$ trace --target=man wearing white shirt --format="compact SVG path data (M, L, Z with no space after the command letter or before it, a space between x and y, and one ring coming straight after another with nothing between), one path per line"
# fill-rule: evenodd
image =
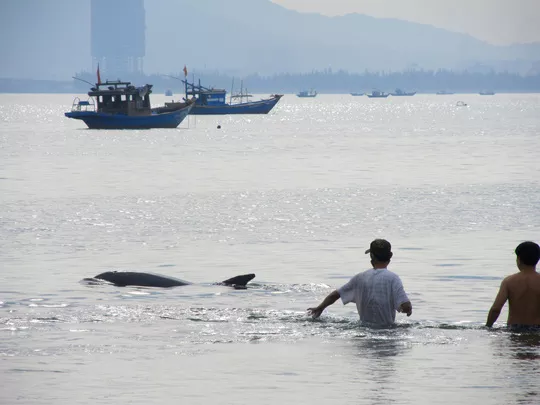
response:
M406 313L409 317L412 313L412 305L404 290L401 280L398 275L386 269L393 255L390 243L383 239L376 239L370 243L370 248L365 253L370 255L372 268L356 275L348 282L340 288L329 294L318 307L307 309L314 319L321 315L325 308L331 305L340 298L345 305L351 302L356 303L361 322L367 325L380 326L390 326L394 324L396 311Z

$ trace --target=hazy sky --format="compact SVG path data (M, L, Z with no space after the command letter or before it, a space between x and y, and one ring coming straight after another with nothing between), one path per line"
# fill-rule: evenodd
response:
M271 0L275 3L294 10L316 12L328 15L339 15L356 12L377 17L397 18L415 22L429 24L454 31L466 33L483 40L496 44L507 44L519 42L533 42L540 41L540 0Z
M407 24L388 22L379 23L361 18L363 26L345 26L349 43L339 34L319 37L324 30L339 31L341 22L330 19L296 17L294 12L286 12L265 0L145 0L146 18L146 53L143 70L148 73L177 71L186 63L211 69L233 69L267 73L284 69L276 56L285 52L289 71L306 71L326 65L324 58L334 59L336 68L352 69L399 69L414 63L426 68L468 66L493 60L514 63L509 69L528 69L523 62L540 58L540 54L535 47L519 47L508 50L501 50L471 41L466 38ZM93 70L91 50L90 0L0 0L0 77L11 77L67 80L76 72ZM357 12L377 17L387 17L429 24L454 31L467 33L491 43L540 42L540 0L410 0L271 0L280 5L293 10L337 15ZM182 23L198 34L187 41L170 41L186 8L197 14L201 20L212 21L202 32L196 18ZM325 21L320 30L296 26L297 21ZM372 56L366 60L361 56L349 55L350 46L356 46ZM403 48L393 48L404 37L410 38ZM262 43L268 50L255 57L247 48L259 53ZM414 38L417 31L433 33ZM229 40L222 43L215 39L221 35ZM125 32L121 24L110 28ZM331 36L330 44L318 44ZM118 34L109 34L115 38L122 37Z

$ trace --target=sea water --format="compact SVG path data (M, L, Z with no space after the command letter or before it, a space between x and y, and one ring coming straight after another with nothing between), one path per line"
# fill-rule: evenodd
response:
M417 96L381 99L324 94L309 100L286 95L268 116L191 116L175 130L88 131L83 122L63 117L70 108L73 95L1 95L0 103L0 404L320 404L324 403L385 404L538 404L540 400L540 336L505 331L506 307L492 331L482 327L502 279L516 270L514 249L522 240L540 241L540 95L528 94ZM390 240L395 255L389 268L399 274L414 307L411 318L398 314L396 328L377 331L360 326L354 305L333 304L315 321L305 311L357 273L371 267L364 251L375 237ZM171 290L84 284L81 280L109 270L149 271L188 280L196 284ZM257 274L246 291L211 284L244 272ZM158 105L166 100L158 94L153 102Z

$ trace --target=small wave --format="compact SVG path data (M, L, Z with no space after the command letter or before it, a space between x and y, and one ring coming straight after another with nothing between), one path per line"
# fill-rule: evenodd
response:
M466 275L450 275L446 276L442 276L437 278L439 280L502 280L502 277L488 276Z
M426 321L420 322L414 322L400 325L401 327L417 329L428 329L451 330L479 330L485 328L484 324L466 322L444 323L438 323Z
M68 373L65 371L59 370L55 370L35 369L28 369L18 368L14 368L9 370L10 372L23 373Z
M273 292L288 293L292 292L299 293L322 293L327 291L332 288L326 284L322 283L312 283L308 284L262 284L257 286L262 290Z
M28 305L29 307L33 307L52 308L64 308L69 306L70 305L66 303L54 304L32 304L34 303Z
M37 323L52 323L65 322L55 316L51 316L53 317L39 317L31 319L30 322Z
M229 319L208 319L200 318L188 317L187 320L195 322L217 323L225 323L229 322Z

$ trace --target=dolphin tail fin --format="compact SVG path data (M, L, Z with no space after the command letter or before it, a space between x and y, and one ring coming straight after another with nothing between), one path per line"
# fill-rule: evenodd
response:
M246 287L246 284L250 281L255 278L255 274L247 274L243 275L239 275L226 280L221 282L222 285L224 285L236 287Z

